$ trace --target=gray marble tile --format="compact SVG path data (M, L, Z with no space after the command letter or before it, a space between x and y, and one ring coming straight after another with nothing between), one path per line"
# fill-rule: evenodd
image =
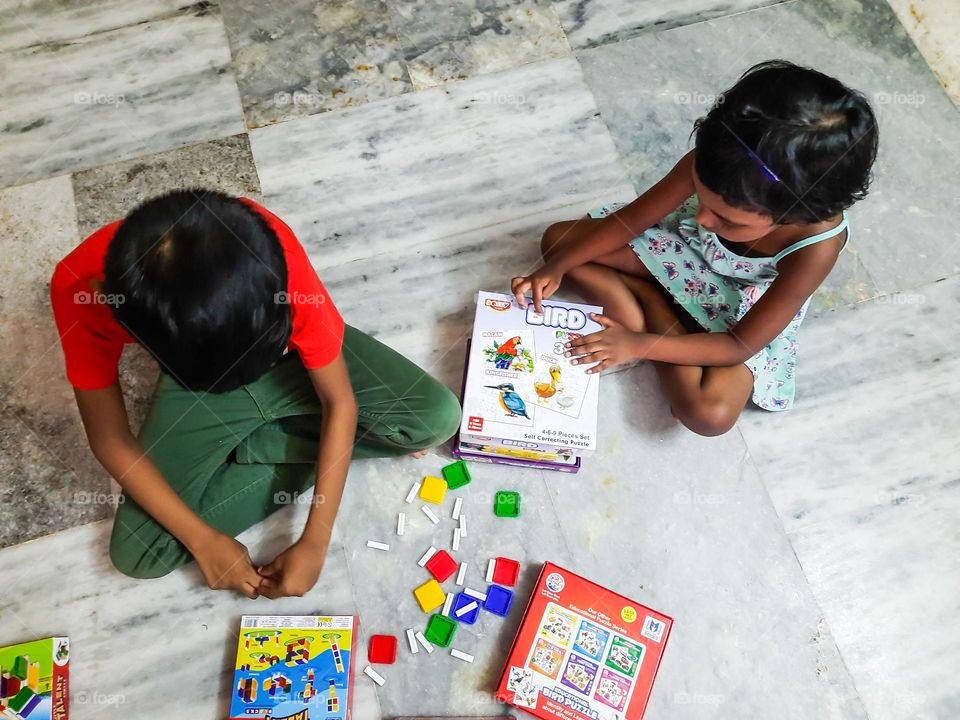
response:
M335 109L345 108L410 91L412 86L402 59L402 52L384 0L297 0L280 4L263 3L252 0L222 0L220 4L232 52L247 125L252 128Z
M0 111L0 153L5 161L0 171L0 186L16 185L41 178L243 131L243 121L236 84L229 66L229 53L219 15L209 13L207 4L193 6L188 13L89 35L72 40L11 50L0 54L4 72L0 79L0 94L6 99Z
M415 245L604 196L624 197L630 190L607 133L573 58L526 65L516 69L402 96L340 113L319 115L251 132L251 143L267 205L291 223L320 271L362 258L385 266L397 263ZM463 297L477 289L471 282ZM423 282L424 295L430 292L429 283Z
M0 607L0 645L54 634L71 636L71 718L89 719L185 717L198 718L225 717L233 689L231 680L241 614L355 614L356 603L343 547L336 543L329 552L321 580L309 596L272 601L210 591L203 585L198 571L192 565L158 580L138 581L123 577L108 565L109 522L87 525L0 552L0 567L5 576L18 575L18 593L6 593ZM240 537L256 560L270 557L283 548L305 519L306 505L280 512L268 521ZM375 694L357 677L355 717L380 718Z
M654 32L733 14L758 7L776 4L784 0L674 0L668 3L651 0L553 0L570 43L574 48L582 49L625 40L646 32Z
M88 450L71 390L65 380L62 356L48 298L50 276L57 261L77 244L79 237L70 178L63 176L0 191L0 231L5 271L0 274L0 501L0 546L10 545L109 515L108 480Z
M960 631L957 627L960 542L955 529L960 518L960 494L956 480L958 408L955 399L958 333L954 319L960 306L960 278L956 277L907 293L886 297L822 317L805 333L796 409L773 417L746 413L738 423L871 718L946 718L960 715L960 699L953 671L960 663Z
M451 2L444 0L386 0L404 51L404 58L411 81L416 89L436 86L453 79L460 79L497 71L534 61L567 55L571 51L550 0L496 0L492 1L458 0Z
M46 44L54 45L85 36L178 15L203 14L211 9L211 3L200 0L191 3L180 0L90 0L82 2L64 2L60 0L7 0L0 8L0 51Z
M874 104L881 130L881 146L870 196L849 211L853 230L852 251L826 284L818 305L820 310L911 287L960 271L960 249L951 230L944 232L942 220L953 206L960 131L955 109L887 5L881 0L840 0L831 4L799 0L589 50L581 54L584 73L639 193L661 178L686 150L693 120L707 112L716 94L733 84L742 72L755 63L775 56L813 66L864 92ZM922 243L904 242L906 237L923 237Z
M549 484L566 544L577 565L574 570L617 588L674 618L675 623L651 699L650 717L714 718L862 718L866 716L825 622L740 436L735 432L710 440L692 435L672 419L652 368L648 364L602 378L600 396L604 416L600 446L580 476L551 476Z

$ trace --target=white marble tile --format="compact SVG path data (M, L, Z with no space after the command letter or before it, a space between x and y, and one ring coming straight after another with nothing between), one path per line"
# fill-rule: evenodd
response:
M0 54L0 94L5 99L0 111L0 186L17 185L45 177L244 131L238 91L229 65L230 57L220 18L202 5L192 7L194 12L89 35L72 40L11 50Z
M956 123L956 110L884 0L842 0L826 3L798 0L592 49L580 54L584 74L639 193L661 178L687 149L694 119L707 113L715 98L756 62L779 57L822 70L864 93L874 106L880 129L880 149L869 196L850 210L853 252L846 254L818 302L821 309L917 286L960 270L960 232L942 221L954 208L960 156L960 123ZM923 238L909 243L905 238Z
M960 543L956 530L960 517L960 496L955 472L960 452L956 432L960 419L955 390L960 363L955 352L960 337L954 319L960 306L960 276L906 294L889 297L819 318L805 333L797 408L775 416L743 415L741 429L865 705L874 720L945 718L960 716L960 697L954 671L960 664L960 632L957 625L960 574Z
M581 49L624 40L645 32L658 31L732 14L760 6L771 5L784 0L673 0L669 3L656 0L553 0L572 47Z
M960 109L960 45L956 41L960 28L960 14L955 0L888 0L893 9L931 68L937 76L956 106Z
M251 132L251 143L266 203L293 227L320 270L362 258L393 264L414 245L598 197L622 195L630 191L611 142L573 58L531 64L513 70L372 103L346 112L318 115Z
M178 0L86 0L82 2L65 3L58 0L6 0L0 7L0 51L44 44L55 44L76 38L116 29L178 14L189 14L209 4L201 0L191 4Z

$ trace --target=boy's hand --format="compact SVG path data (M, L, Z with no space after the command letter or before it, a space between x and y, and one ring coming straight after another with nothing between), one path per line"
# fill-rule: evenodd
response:
M563 273L546 264L530 275L514 277L511 282L511 289L521 309L527 307L526 294L532 294L534 308L539 313L543 313L542 300L547 299L553 295L559 287L563 277Z
M260 568L259 572L263 579L260 588L260 595L273 599L288 596L299 597L311 590L319 578L325 559L326 547L315 545L301 539L282 552L270 563Z
M574 365L598 363L585 371L590 375L626 362L644 357L645 338L649 335L631 331L606 316L590 313L590 318L602 325L605 329L581 337L568 343L566 357L578 357L570 362Z
M246 547L235 539L218 532L193 554L209 588L217 590L237 590L251 599L258 598L262 579L251 560Z

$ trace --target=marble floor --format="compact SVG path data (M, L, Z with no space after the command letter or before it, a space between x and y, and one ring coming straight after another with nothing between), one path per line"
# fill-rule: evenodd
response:
M866 92L878 113L882 140L871 197L851 210L852 246L819 293L804 332L797 407L785 415L746 411L735 430L720 438L700 439L674 424L650 366L640 366L602 379L602 446L578 476L479 465L463 497L473 524L462 553L475 573L495 553L523 559L520 593L530 590L538 564L550 559L624 591L677 619L646 717L924 720L959 717L960 616L960 503L956 348L960 342L960 235L949 219L960 178L959 10L952 0L486 0L294 0L290 2L130 0L0 0L0 308L0 578L0 645L54 633L73 639L73 718L223 718L228 702L238 619L242 613L359 613L364 634L399 631L423 620L408 593L419 577L414 561L428 544L448 545L449 526L415 522L387 556L365 548L367 538L389 534L409 484L447 462L447 454L354 463L321 583L305 598L251 601L205 590L192 566L155 581L133 581L112 570L106 555L114 488L88 451L62 363L46 292L53 265L90 231L164 188L203 185L258 198L293 226L345 316L457 388L476 289L503 290L509 277L534 267L542 228L608 201L630 199L659 178L686 149L692 121L706 111L710 97L758 60L779 56L817 67ZM473 666L436 654L402 655L381 689L358 677L355 718L500 714L490 693L519 614L500 621L488 615L461 638ZM149 357L128 348L120 373L132 423L141 423L157 373ZM241 536L255 558L267 558L290 541L306 511L295 505ZM496 488L522 492L525 517L508 525L488 512Z

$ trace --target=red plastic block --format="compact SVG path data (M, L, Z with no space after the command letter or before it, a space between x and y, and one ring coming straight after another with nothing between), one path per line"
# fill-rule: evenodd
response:
M425 566L438 582L442 583L457 571L459 567L458 563L444 550L440 550L429 559Z
M368 652L368 661L373 664L392 664L395 662L397 653L397 637L389 635L374 635L370 637Z
M496 557L493 575L493 583L505 586L515 586L519 575L520 565L517 561L508 558L500 557Z

